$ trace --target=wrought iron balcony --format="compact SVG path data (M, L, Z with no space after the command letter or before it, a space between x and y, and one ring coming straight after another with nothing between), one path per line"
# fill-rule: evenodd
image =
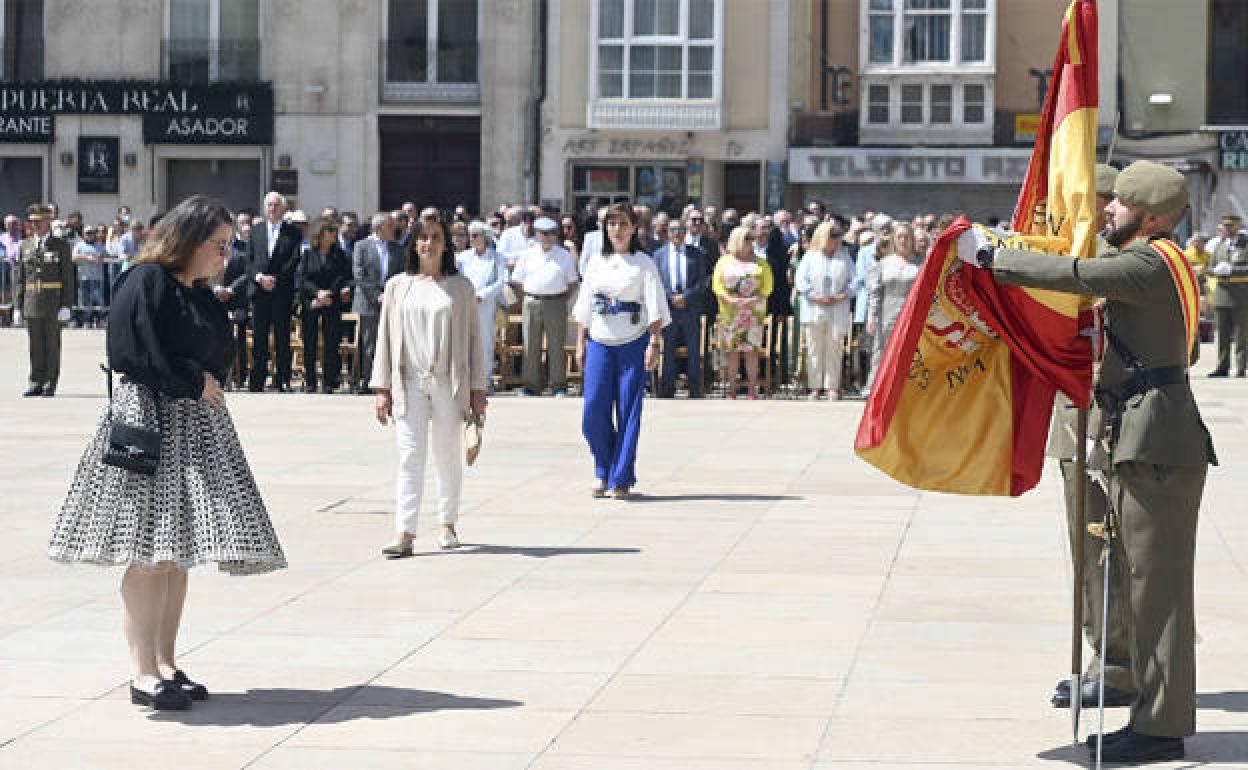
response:
M424 103L479 104L481 92L478 73L478 58L479 48L476 42L451 46L440 46L436 52L430 52L424 40L381 40L379 48L381 71L379 97L382 103Z
M162 70L164 78L171 81L187 83L211 83L229 81L253 82L260 79L260 41L253 39L207 39L170 38L162 40Z

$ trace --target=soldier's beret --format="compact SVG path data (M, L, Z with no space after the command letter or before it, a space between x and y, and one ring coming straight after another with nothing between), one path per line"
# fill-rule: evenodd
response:
M1119 173L1118 169L1103 163L1098 163L1095 167L1095 189L1096 195L1108 198L1112 198L1114 194L1114 186Z
M1152 161L1140 160L1134 162L1119 173L1114 185L1114 193L1123 203L1140 208L1146 213L1169 214L1181 210L1189 202L1189 191L1183 175L1170 167Z
M52 211L50 207L40 204L31 204L27 210L27 219L32 221L37 220L47 220L52 218Z

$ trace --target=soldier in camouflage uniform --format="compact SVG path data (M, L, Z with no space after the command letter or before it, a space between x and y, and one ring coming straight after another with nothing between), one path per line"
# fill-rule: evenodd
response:
M23 396L54 396L59 378L61 358L61 324L69 318L76 294L75 271L70 244L50 233L52 213L49 207L37 204L29 207L28 216L33 231L32 236L21 242L15 277L15 317L25 320L29 338L30 356L30 386Z

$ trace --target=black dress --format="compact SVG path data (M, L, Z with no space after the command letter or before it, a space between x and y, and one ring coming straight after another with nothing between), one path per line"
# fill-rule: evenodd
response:
M114 565L172 563L184 568L210 562L232 574L262 573L287 566L284 556L227 410L214 408L201 401L205 371L224 383L232 365L233 347L226 311L208 289L183 287L162 266L139 265L124 273L115 286L107 339L110 366L124 376L81 459L52 534L48 556L57 561ZM161 462L154 476L142 475L102 463L111 417L162 429Z

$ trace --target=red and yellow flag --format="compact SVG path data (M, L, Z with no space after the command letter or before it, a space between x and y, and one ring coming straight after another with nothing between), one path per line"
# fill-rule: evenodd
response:
M1055 390L1062 389L1077 405L1086 406L1091 394L1091 344L1079 331L1086 322L1086 303L1075 295L998 285L986 271L966 267L956 256L956 237L973 225L961 217L933 245L888 342L854 443L858 455L903 483L927 490L963 494L1020 495L1038 483ZM1012 223L1017 235L996 239L1012 247L1090 257L1095 253L1095 148L1097 108L1096 7L1092 0L1073 0L1067 12L1033 154Z

